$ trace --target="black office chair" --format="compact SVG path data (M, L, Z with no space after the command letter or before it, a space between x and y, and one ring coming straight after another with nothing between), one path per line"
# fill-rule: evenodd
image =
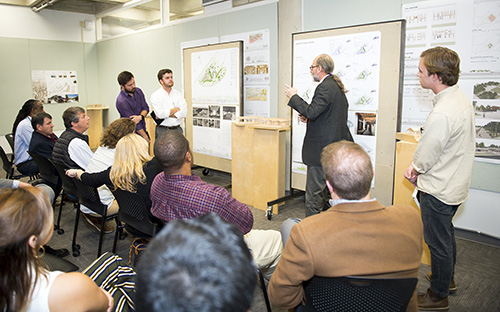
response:
M56 170L62 182L62 188L61 201L60 205L58 218L56 226L57 228L58 234L63 234L64 230L60 226L61 214L65 199L69 199L73 204L74 208L79 211L78 191L75 184L71 178L65 174L65 170L63 165L54 162L49 160Z
M151 204L147 205L145 201L139 194L118 189L116 190L111 190L119 206L119 220L124 223L121 227L125 227L131 234L140 238L149 239L156 235L164 224L158 219L153 216L150 212ZM118 230L115 234L115 241L118 234Z
M268 295L266 285L262 272L258 269L257 268L257 273L259 280L259 282L263 295L267 310L267 312L271 312L272 311Z
M106 221L114 219L116 223L116 231L122 233L122 229L119 218L118 213L108 215L107 206L101 202L97 188L90 186L76 178L72 178L77 188L79 201L80 205L84 205L98 215L101 220L101 225L99 241L98 245L97 258L99 258L101 254L102 245L104 233L104 225ZM73 238L72 246L73 256L80 256L80 249L78 244L76 244L76 239L80 214L80 209L77 209L76 214ZM115 235L112 251L114 254L116 250L117 235Z
M6 173L6 179L16 179L16 180L28 176L15 171L16 169L13 160L9 160L9 159L3 148L0 145L0 158L2 159L3 167ZM29 176L31 181L38 179L38 175L31 175L33 176Z
M345 311L374 312L378 311L383 312L405 312L417 284L418 278L387 279L385 278L369 278L349 276L332 278L316 276L304 284L306 299L306 305L297 307L296 311Z
M44 182L46 184L51 187L54 191L55 195L53 205L55 204L57 198L60 194L62 189L62 182L60 177L52 163L46 158L40 155L29 153L37 165L40 171L40 175ZM55 231L56 229L58 234L63 234L64 230L60 228L60 221L62 210L62 204L59 209L58 217L58 221L55 227Z
M13 164L14 160L14 138L13 133L7 133L9 134L5 134L5 137L10 146L12 151L11 157L11 161Z
M75 272L79 271L79 267L75 265L69 261L50 254L45 253L40 259L43 263L45 263L49 270L50 271L61 271L66 273L71 272Z

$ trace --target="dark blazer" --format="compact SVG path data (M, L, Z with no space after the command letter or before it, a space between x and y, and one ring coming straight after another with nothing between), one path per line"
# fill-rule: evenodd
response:
M48 159L52 159L52 154L55 143L55 141L40 133L36 131L32 132L32 136L29 147L29 153L36 154L42 156ZM55 134L54 137L56 141L58 138Z
M309 166L321 166L320 159L322 149L327 145L334 142L342 140L353 141L352 137L347 125L348 104L346 96L340 89L340 88L331 75L325 78L316 89L310 105L297 95L291 97L288 105L302 115L308 118L307 127L302 150L302 159L304 163Z

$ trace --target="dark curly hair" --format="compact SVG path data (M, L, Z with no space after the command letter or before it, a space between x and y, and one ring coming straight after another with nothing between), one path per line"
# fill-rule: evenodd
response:
M132 120L128 118L121 118L114 121L108 125L104 132L102 136L100 145L114 149L117 143L120 139L126 135L134 132L136 128L136 124Z

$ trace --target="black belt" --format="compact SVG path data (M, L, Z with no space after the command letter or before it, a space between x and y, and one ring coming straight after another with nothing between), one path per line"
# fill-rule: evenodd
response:
M180 128L180 125L174 126L167 126L157 125L160 127L166 128L170 130L174 130Z

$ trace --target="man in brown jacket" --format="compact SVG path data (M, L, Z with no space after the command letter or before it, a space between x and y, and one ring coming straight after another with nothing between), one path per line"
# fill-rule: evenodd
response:
M373 176L373 168L368 155L360 146L352 142L340 141L329 145L324 148L321 155L321 162L326 178L326 183L332 197L330 209L318 215L309 217L294 225L279 262L269 284L269 296L275 306L286 309L292 309L305 302L303 282L310 280L313 276L332 277L348 276L346 275L395 278L417 277L422 251L422 223L418 212L414 207L401 205L386 207L376 200L370 198L369 193ZM407 311L417 311L416 290L409 304Z

